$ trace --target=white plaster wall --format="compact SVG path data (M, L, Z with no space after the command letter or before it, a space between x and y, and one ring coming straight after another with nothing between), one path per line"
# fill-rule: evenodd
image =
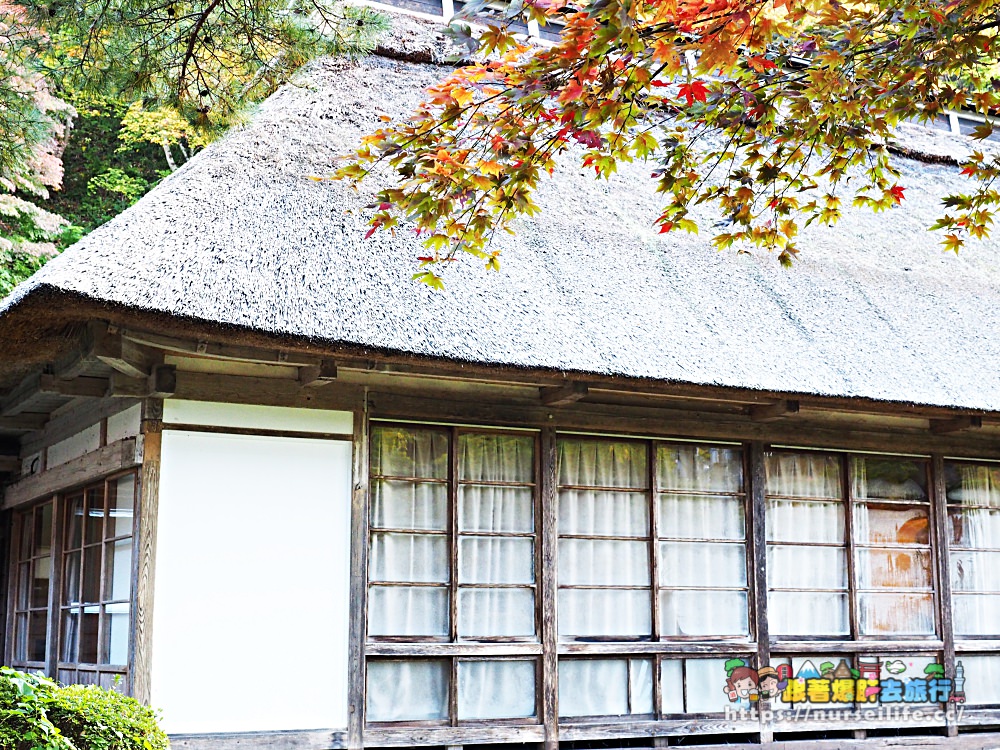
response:
M101 425L97 423L69 437L50 446L47 451L47 457L46 468L52 468L96 450L100 449L100 441Z
M169 733L345 728L347 724L347 679L351 466L351 443L345 441L229 435L167 430L163 433L154 597L152 664L152 705L163 710L164 726ZM293 429L311 429L287 414Z
M318 409L235 404L168 399L164 403L163 421L168 424L197 425L208 425L224 427L267 429L278 431L301 431L350 435L353 431L353 414L348 411L334 411Z
M107 418L107 440L108 444L127 438L136 436L140 433L141 413L141 407L138 403Z

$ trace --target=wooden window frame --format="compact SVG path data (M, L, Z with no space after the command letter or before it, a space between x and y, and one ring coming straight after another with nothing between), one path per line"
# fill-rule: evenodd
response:
M843 544L807 542L778 542L774 544L801 547L818 546L845 550L847 586L843 589L797 589L801 591L843 591L848 600L848 633L843 635L781 635L781 646L772 650L787 650L788 643L833 642L842 643L862 654L865 642L873 641L877 643L927 641L929 646L940 648L942 621L939 592L939 573L937 563L939 542L934 515L935 497L931 459L927 457L890 454L876 454L860 452L820 451L777 447L766 449L765 454L813 455L836 459L839 465L841 495L840 499L778 495L765 494L765 503L772 498L814 502L840 503L844 510L845 530ZM879 594L879 589L862 589L859 584L857 569L857 554L859 549L884 549L895 545L877 543L873 544L859 542L855 535L855 518L857 508L871 500L854 496L853 473L854 460L869 458L877 460L903 460L923 464L927 500L889 500L875 499L874 502L904 507L925 506L928 519L928 550L930 555L932 607L935 631L930 634L861 634L859 594L875 592ZM765 548L771 543L762 539Z
M724 435L699 438L676 437L653 430L639 435L626 432L539 427L541 448L536 452L537 474L536 536L541 555L536 560L536 582L541 601L536 601L536 614L541 620L541 643L375 643L359 634L357 643L362 666L366 657L391 656L539 655L542 681L537 685L543 726L512 726L493 721L474 727L459 725L427 727L419 742L452 746L466 742L541 742L550 750L562 742L712 733L721 713L672 715L664 712L660 691L662 660L743 656L756 666L771 662L771 657L820 656L827 654L879 657L903 654L940 658L948 674L953 674L956 654L1000 655L1000 635L956 641L952 626L952 597L948 577L947 499L944 489L944 460L941 453L915 455L902 447L898 452L780 445L758 440L727 440ZM641 640L568 640L556 634L558 511L557 439L564 437L630 441L742 448L749 635L745 637L707 636L666 636ZM849 568L851 633L844 636L772 636L768 629L765 453L780 451L833 455L840 461L846 526L863 499L853 497L853 459L916 460L926 471L927 501L901 501L901 505L927 507L934 635L859 634L855 559L858 550L869 545L854 539L853 523L845 532L845 551ZM558 660L562 657L652 658L654 662L654 716L558 717ZM409 723L365 724L362 709L353 734L367 745L399 744L414 737ZM729 723L727 729L771 741L774 732L809 733L817 730L809 725L764 720ZM958 733L958 726L1000 722L1000 706L977 706L962 719L949 718L941 727L949 737ZM372 418L360 416L355 433L364 436L367 452L369 424L397 424L404 427L450 427L428 418ZM463 426L473 431L513 430L522 435L519 424L495 429L492 422L474 419ZM837 727L853 732L856 739L864 738L866 725L860 716ZM366 518L370 512L366 483L356 507ZM364 702L364 676L354 683L354 700ZM361 578L367 590L367 552L355 556L365 562ZM982 463L990 460L964 457L949 460ZM649 539L654 557L658 525ZM660 578L651 570L651 592ZM656 498L655 484L650 482L649 496Z
M447 529L434 531L378 527L371 523L372 502L365 503L364 512L367 516L366 563L364 582L367 600L371 586L413 586L406 582L373 582L371 578L371 541L374 534L395 531L443 536L448 540L449 580L446 584L423 584L448 590L449 636L418 636L368 635L368 618L370 609L366 608L364 627L364 686L367 691L367 664L377 659L445 659L449 665L448 718L443 720L384 722L364 722L365 728L390 729L410 727L538 727L542 720L543 692L541 580L542 558L541 508L539 475L541 465L539 432L535 430L499 429L389 421L374 422L367 438L373 440L376 427L383 427L440 432L448 437L448 470L444 479L373 474L371 458L371 445L368 446L367 481L370 487L382 479L443 484L447 487ZM535 716L527 718L477 720L458 718L458 665L460 661L531 660L536 664ZM504 588L531 589L533 593L535 634L531 636L458 636L458 595L461 588ZM459 582L458 551L460 537L469 535L514 538L533 538L533 584L463 584ZM466 434L509 435L533 438L532 483L462 480L459 476L459 437ZM531 487L533 532L462 532L459 528L459 487L463 485Z
M16 621L14 616L19 587L16 576L20 553L20 535L13 535L9 566L8 617L6 661L16 668L42 670L47 676L65 683L100 684L110 687L124 680L124 692L129 693L131 676L132 624L132 612L136 604L136 550L141 492L139 470L132 468L107 475L45 497L27 506L19 508L12 513L11 528L16 532L25 517L33 517L37 510L48 504L52 505L51 577L47 610L48 622L45 663L14 661L17 633ZM85 606L98 606L97 660L93 663L61 660L64 639L62 614L74 607L63 602L63 581L68 555L79 552L80 561L78 599L84 583L84 549L88 547L99 548L99 601ZM81 524L80 547L65 549L71 526L68 517L74 498L87 498L91 492L100 492L102 513L100 539L87 543L85 535L85 524ZM106 648L104 628L106 606L124 602L129 604L128 664L102 663ZM130 534L106 536L110 517L109 506L113 484L125 476L133 476L133 510ZM131 558L128 576L130 585L128 599L108 599L110 583L106 557L108 546L126 539L131 540ZM81 599L75 608L82 609L84 605ZM76 654L79 658L79 640Z

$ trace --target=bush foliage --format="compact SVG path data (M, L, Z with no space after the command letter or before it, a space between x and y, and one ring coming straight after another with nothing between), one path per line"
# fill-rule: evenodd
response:
M120 693L91 685L62 686L42 676L22 673L6 667L0 667L0 747L4 750L167 750L169 746L167 735L158 727L155 711Z

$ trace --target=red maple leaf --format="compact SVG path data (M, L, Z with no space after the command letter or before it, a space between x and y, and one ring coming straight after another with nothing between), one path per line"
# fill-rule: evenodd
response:
M891 194L897 204L901 203L904 198L905 198L904 193L905 188L898 185L895 185L887 191Z
M685 99L688 106L692 105L694 101L706 102L708 90L706 86L699 80L695 80L689 84L683 84L679 86L678 91L679 96Z

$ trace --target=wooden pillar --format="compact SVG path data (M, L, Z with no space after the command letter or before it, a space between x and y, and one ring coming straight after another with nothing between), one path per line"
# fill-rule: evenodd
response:
M541 433L540 446L540 511L541 559L541 583L539 591L541 598L541 633L543 649L542 680L542 717L545 733L544 750L558 750L559 744L558 729L558 660L557 651L558 639L556 614L557 590L556 574L558 550L558 533L557 448L555 431L551 428L544 428Z
M940 626L939 634L943 642L942 664L948 677L953 677L956 659L955 638L953 622L952 597L950 574L950 526L947 511L947 499L943 456L936 454L932 458L930 492L932 555L937 564L935 569L938 615ZM953 737L958 735L958 725L951 721L947 721L947 736Z
M752 601L753 628L757 641L757 668L770 664L770 649L767 607L766 546L765 514L766 508L766 477L764 451L764 444L758 440L750 443L748 476L749 482L748 548L751 559L750 571L751 577L749 590ZM763 710L770 709L770 702L760 705L760 743L770 743L773 739L772 723L764 721Z
M350 604L348 669L349 673L348 696L348 749L357 750L363 747L365 676L364 646L367 617L367 585L369 478L369 435L366 392L363 408L354 411L353 481L351 520Z
M141 425L142 445L142 458L139 495L136 510L138 517L138 528L133 543L133 586L134 604L131 617L130 690L132 696L147 706L151 699L151 667L153 628L154 581L159 493L163 403L162 399L145 399L142 403Z

